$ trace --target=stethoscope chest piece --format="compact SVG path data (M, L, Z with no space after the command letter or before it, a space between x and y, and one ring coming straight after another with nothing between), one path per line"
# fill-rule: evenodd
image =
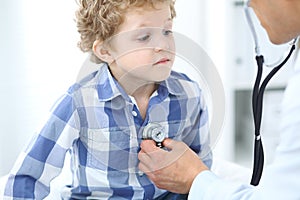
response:
M151 139L155 141L157 146L159 147L163 147L162 143L166 137L167 135L164 129L164 127L158 123L148 123L144 128L142 135L142 139Z

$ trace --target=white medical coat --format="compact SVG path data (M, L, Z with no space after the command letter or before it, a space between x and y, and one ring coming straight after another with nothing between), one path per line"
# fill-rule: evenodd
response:
M260 184L256 187L246 184L245 185L221 179L210 171L206 171L199 174L194 181L189 196L189 200L197 200L204 199L208 200L213 199L231 200L270 199L274 200L278 199L299 200L300 198L300 65L296 68L294 76L289 80L287 88L284 95L284 99L282 105L282 116L280 128L280 142L275 153L274 162L266 167L264 169Z

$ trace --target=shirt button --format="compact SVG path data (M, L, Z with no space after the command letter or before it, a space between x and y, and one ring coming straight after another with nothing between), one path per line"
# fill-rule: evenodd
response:
M143 172L139 170L138 173L138 174L141 178L144 174Z
M137 112L136 111L132 111L132 114L135 118L137 116Z

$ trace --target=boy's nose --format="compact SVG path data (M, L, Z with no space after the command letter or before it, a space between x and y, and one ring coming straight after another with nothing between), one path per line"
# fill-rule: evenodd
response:
M164 38L161 37L160 39L156 41L154 48L154 51L158 52L164 50L170 50L170 41L168 39Z

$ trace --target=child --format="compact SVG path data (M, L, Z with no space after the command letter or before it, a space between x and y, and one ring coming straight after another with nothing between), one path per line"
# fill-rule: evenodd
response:
M19 199L42 199L50 193L50 181L61 173L66 153L70 152L71 156L72 184L67 186L62 193L62 199L185 199L186 195L175 194L159 189L143 174L139 172L137 156L144 129L154 124L159 127L159 131L165 132L167 137L183 141L200 156L200 152L208 143L208 139L207 111L204 105L200 89L197 84L189 79L184 75L171 70L174 60L174 39L172 33L172 21L175 16L174 0L80 0L77 15L78 30L81 36L80 48L86 52L92 52L95 61L99 62L99 69L84 78L78 83L74 84L55 106L48 121L38 135L19 158L9 177L5 190L5 197L13 197ZM211 162L210 153L203 159L209 166Z

